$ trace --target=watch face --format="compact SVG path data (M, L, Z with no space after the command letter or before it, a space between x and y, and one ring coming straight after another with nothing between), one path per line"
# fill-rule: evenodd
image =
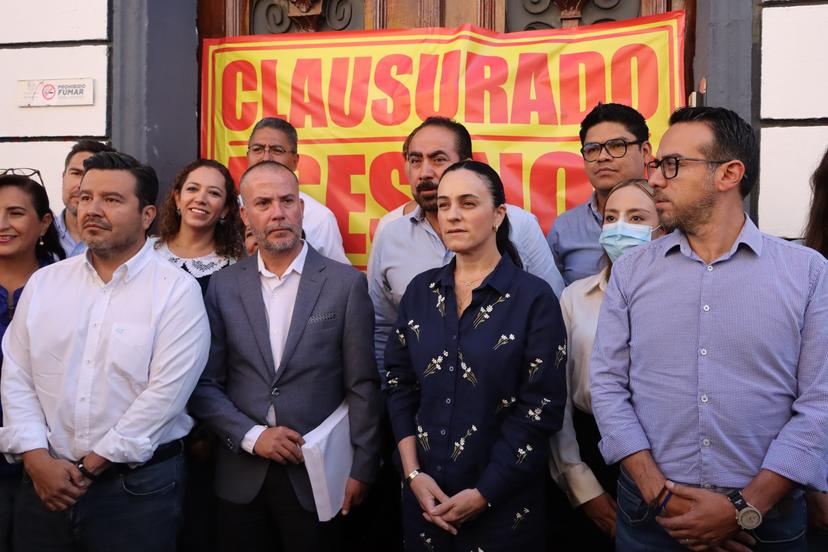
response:
M740 512L738 522L741 527L746 530L751 530L756 528L761 524L762 516L758 510L749 507Z

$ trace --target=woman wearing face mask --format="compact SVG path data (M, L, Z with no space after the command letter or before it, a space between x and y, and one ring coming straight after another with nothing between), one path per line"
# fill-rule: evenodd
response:
M0 170L0 250L0 338L12 320L15 308L27 281L38 268L65 257L49 206L47 194L43 186L28 177L14 172L40 174L30 169L11 169L7 171ZM0 455L0 550L11 550L10 542L13 505L22 474L21 464L8 464L4 456ZM4 356L0 350L0 366Z
M566 493L576 511L567 527L567 533L576 541L569 544L585 550L613 550L616 510L614 495L618 470L618 466L606 466L598 449L599 432L592 414L588 365L597 328L598 316L613 263L627 250L655 239L664 234L660 227L651 189L645 179L631 179L620 182L610 191L606 201L603 229L599 240L608 256L607 267L597 274L574 282L563 291L561 298L561 307L567 330L569 355L567 360L568 398L563 428L550 439L551 453L550 470L553 478ZM592 522L602 530L595 532Z
M546 282L523 271L510 239L502 181L490 166L474 161L463 161L447 168L439 182L437 204L439 226L447 246L456 256L448 265L424 272L412 280L400 303L400 314L385 349L388 406L406 483L403 493L403 520L406 549L444 551L544 551L548 524L546 489L542 483L548 457L546 446L549 435L560 427L565 403L565 333L555 294Z

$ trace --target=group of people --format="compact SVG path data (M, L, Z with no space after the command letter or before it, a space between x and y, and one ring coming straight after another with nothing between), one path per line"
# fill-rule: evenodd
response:
M581 154L594 192L588 201L560 215L546 238L535 216L508 202L499 173L473 158L472 140L464 125L443 117L429 117L407 137L402 152L413 199L384 216L375 233L366 276L348 264L335 218L326 207L298 190L298 133L284 119L264 118L255 125L248 143L248 167L237 183L219 162L200 159L180 171L159 209L154 205L160 184L152 168L99 142L80 140L68 154L63 175L63 212L54 215L36 169L0 169L0 329L3 334L0 382L0 550L357 550L492 551L529 550L805 550L808 520L812 547L828 530L828 189L828 151L813 179L814 200L804 246L762 234L744 212L743 201L758 179L758 146L751 126L723 108L680 108L654 153L645 119L629 105L597 104L580 125ZM328 460L350 466L339 516L320 522L303 450L306 436L346 403L352 455Z

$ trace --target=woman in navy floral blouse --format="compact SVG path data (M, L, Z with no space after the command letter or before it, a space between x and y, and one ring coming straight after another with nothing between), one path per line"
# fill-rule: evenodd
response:
M403 519L407 550L444 551L545 550L548 521L544 480L548 437L561 427L565 403L565 331L558 302L551 288L543 280L523 271L516 251L510 240L503 185L496 172L484 164L467 159L446 169L438 187L438 220L445 245L457 255L449 265L424 272L413 279L401 301L400 314L385 353L388 405L406 482L403 497Z

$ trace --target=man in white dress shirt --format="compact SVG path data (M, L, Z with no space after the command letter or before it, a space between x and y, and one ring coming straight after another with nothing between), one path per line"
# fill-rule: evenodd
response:
M298 144L298 136L294 127L287 121L274 117L266 117L255 125L249 140L247 153L248 167L266 160L276 161L286 166L295 172L299 161ZM344 252L342 237L334 213L314 198L300 191L299 195L304 203L303 226L306 240L322 255L342 263L351 264Z
M103 151L85 160L77 215L88 252L37 271L26 285L13 321L3 339L2 403L4 408L4 427L0 428L0 449L11 458L22 458L26 473L15 513L14 550L173 550L180 515L183 480L182 440L194 423L184 408L208 357L209 327L197 281L157 255L145 235L156 214L157 179L153 169L124 154Z

